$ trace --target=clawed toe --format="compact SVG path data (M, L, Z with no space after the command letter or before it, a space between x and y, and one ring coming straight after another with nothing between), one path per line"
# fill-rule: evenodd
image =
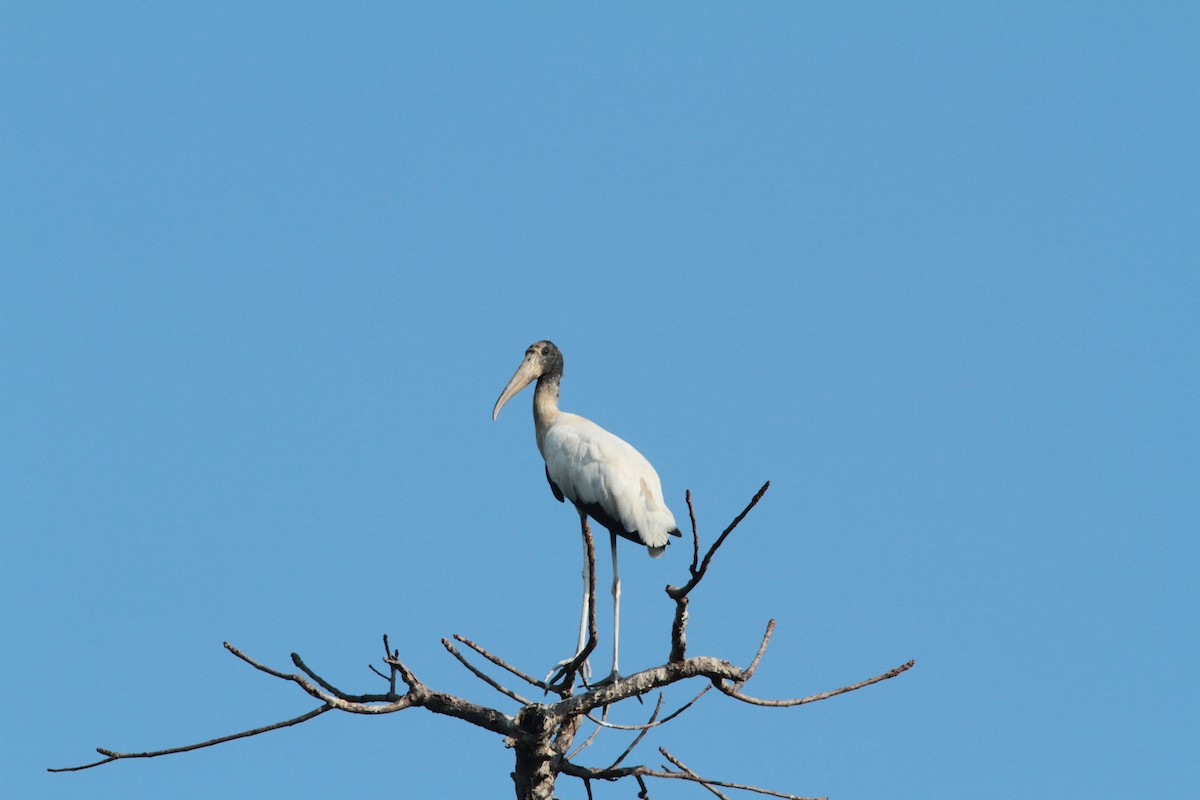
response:
M614 670L607 676L593 685L595 687L610 685L615 683L622 679L623 677L618 671Z
M591 669L589 661L585 659L582 664L577 667L573 667L578 654L570 658L559 662L551 669L545 678L545 682L549 687L553 687L566 680L570 673L578 673L584 686L588 686L591 675Z

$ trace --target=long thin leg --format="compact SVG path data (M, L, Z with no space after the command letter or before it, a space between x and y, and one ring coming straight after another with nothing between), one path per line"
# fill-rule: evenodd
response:
M589 640L589 628L591 605L590 586L592 582L591 577L591 564L588 557L587 532L587 520L586 513L580 508L581 530L581 540L583 548L583 566L582 570L583 592L580 627L576 651L571 657L560 662L551 670L546 679L546 683L554 683L557 676L583 652ZM591 674L590 662L586 658L580 667L580 674L585 684L590 680Z
M583 528L586 524L586 513L581 511L581 540L583 548L583 564L582 571L583 591L581 617L578 640L575 656L582 652L587 641L590 601L589 585L591 581L589 560L587 556L587 548L586 541L582 535ZM585 681L590 675L590 666L585 660L583 670Z
M610 532L610 542L612 557L613 578L612 591L614 609L613 628L613 655L612 672L610 678L615 681L619 679L618 656L620 605L621 590L618 569L617 534Z

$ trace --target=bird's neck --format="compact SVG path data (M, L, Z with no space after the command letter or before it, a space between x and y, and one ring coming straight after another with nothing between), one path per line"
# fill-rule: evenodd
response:
M559 414L558 404L560 381L559 376L553 375L542 375L537 382L533 399L533 413L538 446L541 452L546 430Z

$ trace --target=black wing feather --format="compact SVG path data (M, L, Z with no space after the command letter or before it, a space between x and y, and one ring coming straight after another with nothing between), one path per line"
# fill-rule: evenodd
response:
M560 502L565 502L565 497L561 489L554 483L549 474L547 467L545 471L546 478L556 499Z

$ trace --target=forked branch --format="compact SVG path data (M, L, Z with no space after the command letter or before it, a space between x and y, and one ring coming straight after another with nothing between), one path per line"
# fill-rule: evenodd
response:
M732 532L763 497L770 486L770 481L766 481L748 504L715 540L701 561L699 557L699 537L696 516L690 490L685 493L691 523L693 542L693 557L689 570L690 578L682 587L668 585L665 590L675 603L676 607L671 633L671 648L668 662L682 661L686 655L686 630L688 618L688 595L703 579L715 554Z

